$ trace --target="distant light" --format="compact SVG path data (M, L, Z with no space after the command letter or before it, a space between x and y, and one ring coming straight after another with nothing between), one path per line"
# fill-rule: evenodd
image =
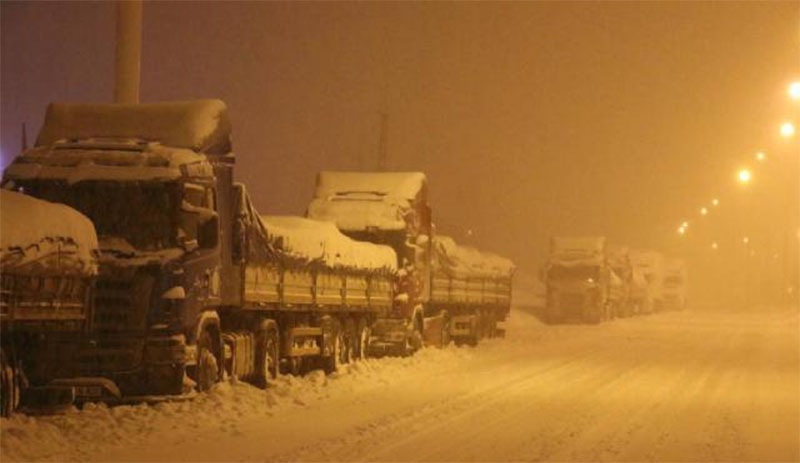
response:
M738 173L738 179L740 183L745 184L749 184L752 179L752 174L750 170L745 168L741 169Z
M742 240L743 244L747 245L748 243L749 245L749 237L745 236Z
M708 209L706 207L702 207L700 210L700 214L704 216L708 214Z
M683 227L679 227L677 231L679 235L684 235L686 233L686 229Z
M689 225L688 221L684 221L682 222L680 227L683 228L688 228L689 226Z
M780 135L785 138L790 138L794 136L795 132L795 127L793 123L788 121L781 124L780 129Z
M755 156L757 161L762 162L764 162L766 159L766 154L762 151L758 151Z
M712 206L717 207L719 204L719 200L717 198L713 198L711 202Z
M788 89L788 93L791 99L796 100L800 100L800 81L796 81L789 84Z
M711 246L712 250L718 250L719 244L715 241L711 243Z

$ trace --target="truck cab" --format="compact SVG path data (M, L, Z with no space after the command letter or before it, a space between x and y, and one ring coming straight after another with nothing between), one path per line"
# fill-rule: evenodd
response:
M82 389L90 399L121 395L182 394L187 370L200 389L208 388L221 375L222 351L218 319L210 310L224 304L223 273L232 267L229 242L232 233L219 225L228 222L233 160L226 107L220 100L134 105L51 104L35 146L19 155L4 172L3 188L72 207L88 217L96 228L99 244L98 274L95 282L94 307L87 335L67 341L52 352L42 371L32 373L50 381L65 378L98 378L91 386Z

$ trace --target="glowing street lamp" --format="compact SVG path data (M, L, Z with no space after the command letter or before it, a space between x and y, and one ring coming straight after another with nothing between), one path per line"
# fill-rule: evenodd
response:
M796 100L800 100L800 81L793 81L788 87L788 93L791 99Z
M717 198L713 198L711 202L712 206L717 207L719 204L719 200Z
M766 154L762 151L760 151L756 153L755 157L758 162L764 162L766 159Z
M790 138L794 136L796 131L794 124L788 121L781 124L779 131L781 136L785 138Z
M684 221L682 222L680 227L683 228L688 228L689 224L688 221Z
M678 234L681 235L685 235L686 231L686 228L682 227L679 227L677 231Z
M743 236L742 242L744 245L748 245L750 240L749 241L749 237L745 236L744 238Z
M752 179L752 174L750 170L746 168L744 168L739 170L738 175L738 181L742 184L744 185L749 184Z
M700 210L700 214L704 216L708 214L708 209L706 207L702 207Z
M717 250L718 250L719 244L715 241L711 243L711 249L716 251Z

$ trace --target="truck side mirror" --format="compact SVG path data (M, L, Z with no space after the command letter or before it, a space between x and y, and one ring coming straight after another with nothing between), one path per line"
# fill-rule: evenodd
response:
M219 221L217 216L210 217L198 226L198 244L200 248L208 249L216 247L218 242L218 231Z

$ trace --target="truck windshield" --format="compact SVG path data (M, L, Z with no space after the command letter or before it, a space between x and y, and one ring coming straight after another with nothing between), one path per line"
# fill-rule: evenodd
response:
M552 280L580 280L597 279L598 272L598 268L594 266L576 266L572 267L556 265L551 267L548 273L548 278Z
M139 250L153 251L177 246L177 225L180 208L180 188L178 182L130 181L85 181L70 185L63 181L40 180L32 182L20 182L25 193L46 200L71 206L91 219L100 238L115 237L123 238Z

